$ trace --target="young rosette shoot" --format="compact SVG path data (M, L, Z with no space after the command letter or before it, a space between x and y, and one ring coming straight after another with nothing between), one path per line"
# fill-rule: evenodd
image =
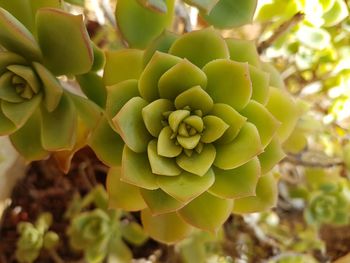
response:
M64 89L56 76L66 75L71 76L88 72L92 67L94 59L91 44L81 16L75 16L53 8L40 8L36 14L36 37L12 15L4 9L0 8L0 135L9 135L13 144L20 154L30 161L44 158L51 151L69 151L73 149L77 141L77 130L86 130L91 127L98 114L93 104L87 100L72 94Z
M167 243L173 243L187 236L193 227L215 232L224 223L231 213L249 213L267 209L275 205L277 193L276 185L278 176L269 172L284 156L281 145L290 135L298 118L294 100L281 88L272 87L266 67L260 61L253 42L231 39L224 39L212 28L184 34L174 41L168 50L162 52L156 51L149 61L144 61L143 51L130 49L107 53L104 80L107 87L106 113L109 119L100 124L91 138L90 144L101 160L113 167L108 174L107 184L110 200L110 206L132 211L142 210L141 215L144 228L154 239ZM105 138L111 138L108 144Z
M350 214L350 191L348 182L344 181L341 181L337 184L328 183L321 185L317 191L312 192L308 201L304 214L306 220L310 225L319 226L323 224L344 225L349 224Z
M52 223L52 216L48 213L43 213L37 220L34 225L28 222L23 222L19 223L17 229L19 234L19 238L17 242L17 247L15 255L18 262L23 263L30 263L35 262L40 253L41 249L51 250L55 248L58 244L59 240L59 236L54 232L48 230Z

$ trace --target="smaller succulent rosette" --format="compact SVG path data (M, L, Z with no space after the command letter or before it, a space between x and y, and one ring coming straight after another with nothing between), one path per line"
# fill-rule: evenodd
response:
M323 224L345 225L349 223L350 216L350 192L348 183L344 181L341 181L337 184L332 184L328 183L320 186L318 191L313 192L310 197L304 214L306 220L309 224L319 226Z
M54 8L40 8L36 14L36 21L35 36L9 12L0 7L0 135L9 135L13 145L28 161L42 159L52 151L72 150L77 141L78 122L83 123L87 128L92 122L91 117L96 109L89 101L81 97L74 95L63 88L57 76L67 75L72 76L86 73L92 68L94 60L93 50L81 16L75 16Z
M224 223L231 213L247 213L267 209L275 204L277 191L276 186L277 176L268 171L285 156L280 145L291 133L298 117L294 100L283 89L283 85L274 69L261 62L252 42L232 39L224 39L212 28L199 31L194 31L179 37L165 35L145 51L130 49L107 53L104 80L107 87L106 113L108 120L101 122L91 139L91 145L100 159L112 166L108 176L107 185L110 197L110 205L130 211L142 210L141 216L144 227L152 237L163 242L172 243L185 237L191 230L192 226L214 232Z

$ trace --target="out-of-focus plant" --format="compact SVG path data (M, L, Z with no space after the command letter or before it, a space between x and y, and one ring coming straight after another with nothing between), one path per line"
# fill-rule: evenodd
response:
M130 211L142 210L142 220L145 228L155 239L171 243L188 235L191 230L190 225L211 231L218 229L232 212L247 213L267 209L274 205L276 200L276 175L270 171L284 156L281 145L291 134L299 115L295 101L285 90L277 72L269 65L261 62L253 42L234 39L224 39L212 27L204 30L192 32L177 38L166 34L161 37L172 40L164 47L162 38L144 52L133 49L107 52L103 79L107 88L106 111L108 122L101 122L92 137L90 144L101 160L112 166L107 182L111 205Z
M83 251L86 260L90 263L96 263L103 262L106 258L112 262L115 260L118 262L127 262L131 260L132 256L131 252L122 239L123 238L132 244L137 245L141 245L148 239L141 227L135 222L131 222L127 220L120 222L122 215L121 211L112 210L108 210L107 205L108 198L107 194L102 186L97 186L83 198L78 195L73 199L69 208L65 216L70 219L70 223L67 234L68 234L72 248ZM85 210L92 205L96 207L92 210Z
M38 257L42 249L51 250L55 249L59 242L59 236L54 232L48 230L52 223L52 215L48 213L42 213L38 218L34 224L27 222L20 222L17 227L17 230L19 234L19 238L17 242L17 246L15 255L18 262L23 263L31 263L35 261Z

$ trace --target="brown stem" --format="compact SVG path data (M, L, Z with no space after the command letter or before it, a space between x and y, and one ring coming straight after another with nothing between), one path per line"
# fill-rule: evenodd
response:
M303 13L299 12L298 12L289 20L280 25L277 29L267 40L263 41L259 44L258 49L259 54L263 53L266 49L270 46L279 38L286 32L291 28L297 24L304 19L305 15Z
M332 167L339 166L344 166L344 162L342 161L336 161L324 162L320 162L312 161L314 162L303 160L300 157L296 156L289 155L285 159L284 158L282 162L287 162L292 164L297 165L308 167L330 168Z

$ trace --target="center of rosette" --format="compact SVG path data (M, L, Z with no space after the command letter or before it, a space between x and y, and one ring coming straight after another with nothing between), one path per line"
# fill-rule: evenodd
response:
M166 120L166 124L171 128L172 134L170 138L176 140L176 144L180 146L189 153L194 149L199 153L203 147L202 143L200 141L202 133L204 129L204 125L203 121L201 117L201 113L197 111L192 113L189 107L185 107L182 109L168 112L164 113Z

